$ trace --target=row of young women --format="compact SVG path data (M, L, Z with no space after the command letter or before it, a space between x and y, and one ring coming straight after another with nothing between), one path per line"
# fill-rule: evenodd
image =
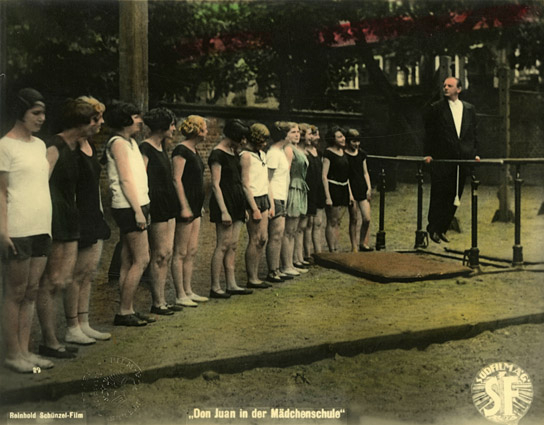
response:
M16 115L15 125L0 142L0 235L3 249L7 255L2 324L6 351L5 366L19 372L31 372L34 367L51 368L52 362L29 351L30 331L36 299L43 339L38 352L45 357L74 358L78 349L61 344L56 335L56 298L61 289L65 289L66 342L85 345L112 337L89 326L89 304L91 283L101 255L103 241L111 233L103 217L99 186L100 168L95 148L88 139L100 131L106 107L94 98L83 97L67 102L62 115L63 130L48 141L47 147L32 134L39 131L45 119L45 105L42 95L32 89L22 89L12 105ZM259 263L266 245L269 281L280 282L303 273L311 250L320 252L319 210L327 206L327 240L330 250L336 250L341 207L354 200L354 180L343 180L344 162L328 159L329 153L343 158L345 139L342 129L333 129L323 163L316 149L319 135L316 127L284 122L275 122L270 131L262 124L247 126L237 119L226 122L223 138L207 159L211 170L213 195L210 202L210 220L216 224L217 242L211 261L211 298L251 294L251 289L270 287L258 277ZM142 117L139 110L129 103L118 102L108 109L105 118L115 134L105 145L103 160L106 164L112 197L112 215L120 229L122 244L120 279L120 306L114 325L143 326L156 320L153 316L134 311L133 300L141 276L149 263L152 280L152 314L170 315L184 307L192 307L208 300L192 291L191 283L204 199L203 164L196 147L207 135L206 121L200 116L189 116L179 126L185 140L174 149L171 163L164 145L175 129L175 115L166 108L153 109ZM236 284L234 268L239 232L247 220L249 240L246 252L247 288ZM363 153L359 174L364 179L366 200L357 202L368 224L370 185ZM170 259L176 294L175 304L167 304L165 297L165 285ZM152 132L139 147L133 136L141 131L143 120ZM225 271L226 291L220 287L221 268ZM270 136L274 140L266 155L263 151ZM361 229L363 248L369 237ZM350 156L360 157L356 146ZM299 143L302 128L304 147Z

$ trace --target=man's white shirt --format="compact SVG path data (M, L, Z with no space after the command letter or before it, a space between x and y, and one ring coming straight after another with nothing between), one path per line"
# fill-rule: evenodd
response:
M462 122L463 108L463 102L458 99L454 101L448 100L448 101L453 118L458 138L460 137L461 126Z

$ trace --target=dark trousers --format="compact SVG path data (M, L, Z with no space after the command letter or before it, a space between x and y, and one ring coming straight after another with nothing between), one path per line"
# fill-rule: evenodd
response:
M431 188L427 230L430 232L443 233L447 232L454 216L457 208L454 204L457 182L457 166L448 164L433 164L431 170ZM459 198L461 198L467 174L466 168L461 166L459 169L459 188L458 192Z

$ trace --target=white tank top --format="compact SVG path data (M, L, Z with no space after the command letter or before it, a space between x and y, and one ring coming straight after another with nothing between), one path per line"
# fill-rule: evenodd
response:
M116 164L111 153L111 148L114 141L120 139L127 144L128 149L126 149L127 157L129 163L136 189L140 206L149 204L150 200L148 193L148 179L144 161L142 157L137 143L133 138L127 140L119 136L114 136L108 142L106 146L107 164L107 170L110 189L112 193L112 208L118 209L123 208L132 208L123 192L120 183L120 178Z
M263 196L268 194L268 170L266 162L266 154L260 150L259 153L247 151L243 151L240 156L249 155L250 161L249 174L250 188L254 197Z
M290 180L289 169L289 163L283 149L272 146L267 153L267 167L274 170L273 178L270 181L270 185L273 192L274 200L280 200L287 201L288 189Z

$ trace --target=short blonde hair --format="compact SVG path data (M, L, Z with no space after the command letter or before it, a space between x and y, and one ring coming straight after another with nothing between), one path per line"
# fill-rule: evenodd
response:
M271 135L274 142L277 142L281 140L285 139L289 131L293 128L298 127L298 123L294 122L286 121L276 121L272 127L271 131Z
M299 125L301 140L302 138L303 140L307 133L311 133L311 127L309 124L305 123L300 123Z
M76 100L82 101L87 103L91 105L95 110L97 113L102 114L104 113L106 109L104 104L95 98L91 96L79 96Z
M206 125L206 120L202 117L197 115L190 115L183 120L179 127L179 131L187 138L191 138L196 136L203 130L205 123Z
M259 123L256 123L250 126L249 142L253 145L256 146L267 142L270 136L270 132L268 128L263 124Z

